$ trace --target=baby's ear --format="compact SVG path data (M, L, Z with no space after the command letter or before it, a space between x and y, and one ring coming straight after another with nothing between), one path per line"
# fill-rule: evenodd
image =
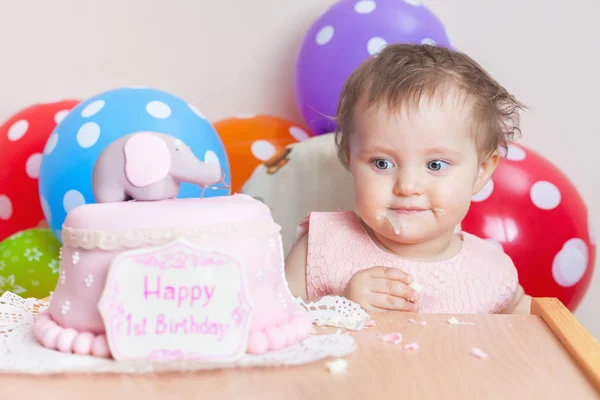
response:
M500 160L500 153L496 150L491 153L486 157L481 159L479 162L478 174L473 190L473 195L479 192L485 185L488 182L496 168Z

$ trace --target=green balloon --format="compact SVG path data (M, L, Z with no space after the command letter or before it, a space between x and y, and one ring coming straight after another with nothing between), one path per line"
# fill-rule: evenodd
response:
M59 276L60 263L59 256L61 245L50 229L42 228L32 228L12 235L0 243L0 295L8 290L24 298L32 297L40 299L47 296L55 289Z

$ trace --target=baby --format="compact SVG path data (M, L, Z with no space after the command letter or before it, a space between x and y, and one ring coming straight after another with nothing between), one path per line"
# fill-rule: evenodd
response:
M341 295L359 304L367 311L399 311L441 313L529 313L531 298L525 294L518 281L517 270L509 257L490 243L466 232L456 233L455 229L466 215L473 195L489 181L508 142L519 130L519 111L524 107L467 55L440 47L427 45L393 44L386 47L375 57L364 62L349 76L342 91L338 107L336 140L340 160L351 172L354 181L356 212L313 212L300 223L296 241L286 260L286 277L293 295L312 301L326 295Z

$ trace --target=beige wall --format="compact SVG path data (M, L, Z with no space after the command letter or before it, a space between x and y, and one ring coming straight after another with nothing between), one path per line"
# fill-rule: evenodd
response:
M293 68L296 52L304 30L333 0L176 0L107 0L101 1L63 0L31 2L0 0L0 120L4 119L23 106L46 99L70 97L84 98L106 89L123 85L147 85L170 91L194 103L212 120L244 112L276 114L300 121L293 97ZM573 180L592 209L596 225L600 225L600 185L597 178L600 135L597 121L600 86L598 59L600 28L597 22L600 6L597 1L521 0L424 0L443 21L455 46L471 54L521 99L531 106L533 113L524 116L524 142L551 159ZM596 337L600 337L600 318L596 317L595 305L600 304L600 273L596 273L590 290L576 314Z

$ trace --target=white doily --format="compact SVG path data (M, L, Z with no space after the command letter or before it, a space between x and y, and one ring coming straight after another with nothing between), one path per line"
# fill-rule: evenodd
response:
M345 328L351 330L363 330L370 316L357 304L343 297L337 296L327 296L322 298L318 301L313 303L304 303L301 298L297 298L297 302L308 311L314 323L320 326L324 325Z
M282 366L299 365L331 357L343 357L353 352L356 347L354 339L349 335L338 334L320 335L311 335L301 343L286 348L282 350L259 355L246 355L234 363L211 364L187 361L178 361L153 363L146 361L129 362L63 353L45 348L36 342L33 333L33 323L39 312L44 311L48 306L47 302L33 298L25 299L10 292L5 292L0 298L0 372L13 372L33 374L72 373L80 372L113 373L137 373L171 371L187 371L239 367ZM338 323L354 315L367 315L356 311L356 305L343 298L323 298L317 303L301 304L308 309L314 320L324 319L329 321L339 317Z

